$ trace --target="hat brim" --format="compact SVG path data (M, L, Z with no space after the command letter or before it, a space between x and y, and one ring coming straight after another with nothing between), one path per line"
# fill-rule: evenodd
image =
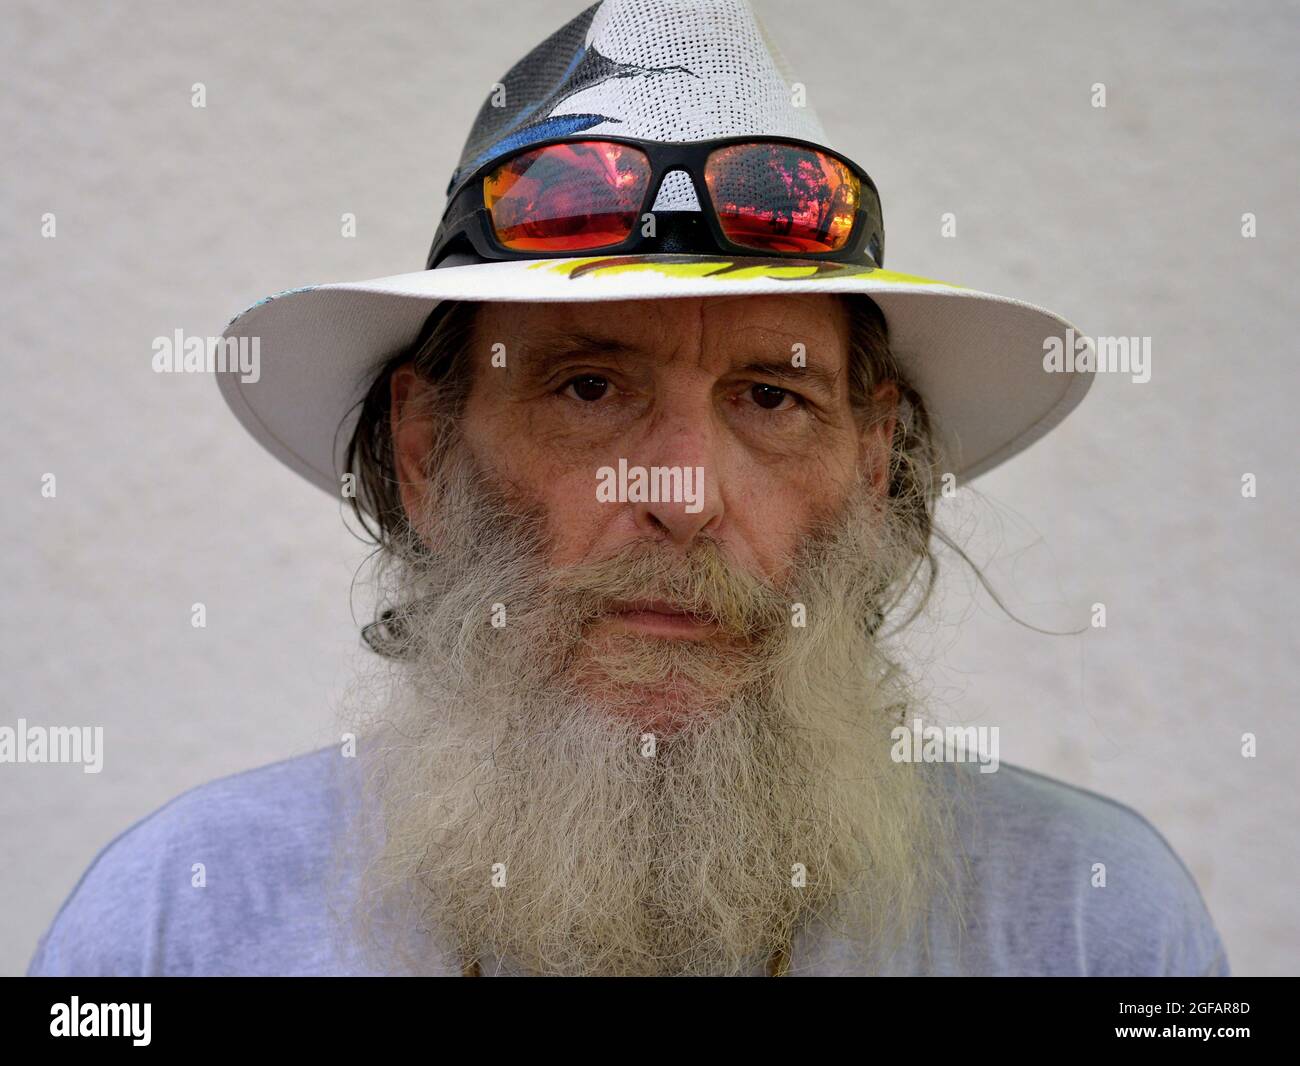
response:
M442 300L560 302L807 293L856 293L870 296L882 310L902 373L925 400L945 469L964 481L986 472L1040 439L1081 402L1094 376L1085 370L1049 371L1043 365L1048 340L1057 337L1067 353L1080 332L1061 316L1022 301L894 271L821 262L669 255L642 255L493 262L426 270L366 281L310 286L267 297L234 319L223 333L228 340L257 340L258 377L231 369L216 372L221 393L244 427L277 458L326 491L339 496L346 452L360 404L381 365L412 344L433 307Z

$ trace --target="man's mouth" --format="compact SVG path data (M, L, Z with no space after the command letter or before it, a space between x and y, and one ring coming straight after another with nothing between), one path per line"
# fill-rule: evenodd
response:
M718 632L718 626L707 618L660 600L638 600L612 604L606 615L616 627L643 635L671 639L704 640L713 638Z

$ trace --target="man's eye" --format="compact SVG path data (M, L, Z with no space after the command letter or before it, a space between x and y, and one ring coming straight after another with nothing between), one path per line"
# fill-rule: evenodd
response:
M779 410L783 408L788 400L797 405L798 401L797 395L781 388L761 383L755 383L751 388L750 392L755 403L762 408L768 410Z
M569 381L562 391L584 401L593 402L603 398L609 387L609 382L602 377L594 375L585 375Z

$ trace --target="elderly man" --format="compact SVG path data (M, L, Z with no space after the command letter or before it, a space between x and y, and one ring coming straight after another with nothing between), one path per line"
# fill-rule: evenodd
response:
M107 846L41 941L33 974L1227 974L1225 953L1192 879L1156 831L1130 809L1022 770L910 741L925 712L886 640L922 608L933 577L934 506L943 477L972 478L1035 441L1076 406L1090 381L1085 358L1056 373L1042 354L1075 336L1062 318L1018 302L883 269L884 229L875 185L828 141L744 0L603 0L562 27L494 85L465 147L424 272L292 291L256 305L228 327L227 339L260 341L261 375L221 374L222 391L240 419L277 457L350 503L378 544L378 616L363 634L384 668L338 746L194 789Z

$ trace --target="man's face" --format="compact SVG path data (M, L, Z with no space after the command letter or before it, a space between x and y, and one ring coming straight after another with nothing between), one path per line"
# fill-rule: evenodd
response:
M388 576L401 607L402 667L377 715L382 848L367 868L368 892L446 941L439 950L492 953L534 973L742 973L815 916L830 916L861 943L875 946L919 916L945 850L928 783L889 758L889 731L908 695L872 624L885 596L916 561L917 545L885 489L896 390L884 385L864 411L850 403L848 316L832 296L480 307L471 340L474 369L463 417L410 368L393 376L393 429L402 499L420 544L402 542ZM598 497L600 469L702 468L703 494L658 500ZM505 891L484 876L487 862L510 870ZM792 864L808 871L807 884L791 885Z
M499 303L480 307L472 340L473 380L463 426L465 444L476 465L498 482L507 496L545 515L551 566L559 568L609 559L634 543L653 543L666 561L682 557L703 540L713 542L739 570L779 586L813 527L837 515L865 466L869 483L883 488L891 423L885 420L866 430L850 400L848 314L833 296L792 295L776 297L702 298L573 304ZM712 621L667 600L637 598L614 602L589 632L588 654L608 658L617 639L720 643L727 638ZM419 514L426 505L420 463L428 453L428 425L400 417L422 386L409 371L394 383L398 459L408 513ZM683 490L661 500L609 498L617 473L642 469L649 478L670 467ZM693 700L677 686L660 685L642 695L647 722ZM888 403L892 385L873 399Z

